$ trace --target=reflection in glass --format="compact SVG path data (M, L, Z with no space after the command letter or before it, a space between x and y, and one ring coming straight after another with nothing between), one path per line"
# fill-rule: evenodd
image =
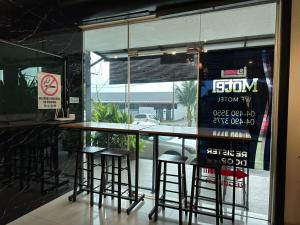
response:
M0 115L3 120L14 120L14 114L37 114L42 113L37 110L37 74L40 72L48 72L61 75L63 76L63 59L57 56L52 55L13 44L0 41ZM19 115L18 119L22 119Z

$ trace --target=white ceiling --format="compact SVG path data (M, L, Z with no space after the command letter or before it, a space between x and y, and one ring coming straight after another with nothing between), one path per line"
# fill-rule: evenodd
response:
M181 17L155 20L155 21L133 24L129 26L129 48L137 48L159 46L188 43L190 42L209 41L235 38L250 37L264 35L275 35L276 7L275 3L247 7L206 13ZM127 25L117 26L85 31L84 34L84 50L93 51L103 52L123 49L127 49Z

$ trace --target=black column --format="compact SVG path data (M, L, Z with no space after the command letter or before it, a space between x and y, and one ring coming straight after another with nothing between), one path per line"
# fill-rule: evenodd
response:
M281 20L280 35L281 39L280 44L280 60L279 83L279 99L278 106L279 104L278 115L278 131L277 144L277 155L275 193L275 199L274 220L274 224L280 225L284 224L284 217L285 195L285 185L286 167L287 133L288 104L289 82L290 51L291 24L291 11L292 5L291 0L281 0Z

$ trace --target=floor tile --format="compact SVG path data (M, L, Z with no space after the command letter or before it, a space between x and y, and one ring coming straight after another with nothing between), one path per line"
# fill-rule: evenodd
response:
M146 198L144 202L141 202L128 216L126 213L126 209L129 204L127 201L122 201L122 214L117 214L117 203L116 199L112 200L108 196L103 202L103 207L99 209L96 200L94 207L90 207L89 202L89 195L80 195L76 202L69 202L67 197L71 194L68 193L41 207L13 222L9 225L88 225L155 225L174 225L178 224L178 213L176 210L168 209L159 212L158 221L149 220L148 214L154 205L153 199ZM237 216L235 224L238 225L268 225L268 222L261 220ZM193 219L193 224L210 225L215 224L215 219L212 217L198 215L197 220ZM187 224L188 217L183 214L184 224ZM224 220L224 225L233 224L228 220Z

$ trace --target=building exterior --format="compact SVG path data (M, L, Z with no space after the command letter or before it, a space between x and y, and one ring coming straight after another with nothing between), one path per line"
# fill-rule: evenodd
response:
M185 114L185 110L183 105L179 103L175 93L171 92L132 92L130 95L130 111L133 117L138 114L150 114L154 115L157 119L161 121L168 120L184 120L186 115ZM126 99L129 97L123 92L119 92L109 93L99 92L101 93L92 93L92 98L94 102L101 102L104 104L114 104L118 105L120 109L125 110L127 107L127 103Z

